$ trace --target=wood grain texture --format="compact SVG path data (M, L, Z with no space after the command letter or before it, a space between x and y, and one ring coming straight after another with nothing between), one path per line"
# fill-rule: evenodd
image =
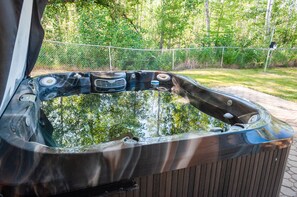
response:
M199 196L207 196L211 197L224 196L239 196L243 197L247 196L262 196L277 197L279 194L279 190L283 176L285 166L289 150L289 148L282 149L276 149L272 151L267 151L231 159L194 166L188 168L166 172L136 179L140 189L139 196L171 196L182 197L186 196L190 197ZM126 196L130 196L131 191L128 191ZM149 188L144 192L143 188Z

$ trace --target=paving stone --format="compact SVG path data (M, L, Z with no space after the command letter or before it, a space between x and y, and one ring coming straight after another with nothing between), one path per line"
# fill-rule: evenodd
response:
M291 175L287 172L284 173L284 178L287 179L291 178Z
M295 197L296 196L296 192L294 191L290 188L286 187L282 187L281 190L281 191L285 196L290 197Z
M287 161L287 165L288 169L289 167L293 167L293 165L288 162Z
M290 181L287 179L283 179L282 185L290 188L294 186L294 184Z
M297 156L297 151L291 149L290 151L290 155ZM296 143L296 141L294 144L295 147ZM292 148L293 148L293 147L292 146Z
M268 110L271 114L280 119L286 122L291 125L296 132L295 137L292 144L288 159L287 165L285 171L283 182L280 193L280 197L297 197L297 117L297 103L292 102L288 101L269 95L247 88L239 86L233 86L229 87L222 87L217 89L248 99L261 105Z
M296 174L297 174L297 167L291 167L290 170Z
M297 156L293 155L290 154L288 158L288 159L292 161L296 161L297 163ZM294 143L294 145L295 145L295 144ZM290 153L291 153L291 152L290 151Z
M296 167L297 167L297 161L294 161L288 160L288 164L293 166Z

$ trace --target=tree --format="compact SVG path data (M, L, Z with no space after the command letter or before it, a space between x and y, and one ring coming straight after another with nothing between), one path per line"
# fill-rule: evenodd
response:
M288 46L292 46L296 45L297 15L296 11L297 7L297 0L287 0L283 1L279 0L218 0L214 1L204 0L125 0L121 1L115 0L92 0L88 1L80 0L50 0L50 4L47 6L43 21L46 32L46 39L70 42L90 43L94 44L122 46L140 48L165 48L199 46L237 46L248 47L246 46L262 47L267 46L268 39L272 29L276 28L275 37L279 45Z
M178 0L162 0L162 2L158 8L157 13L157 18L159 19L158 30L160 36L160 40L159 45L161 49L165 47L164 46L165 44L166 48L171 48L172 46L179 45L181 41L181 39L180 39L188 25L188 13L186 9L184 1Z
M272 11L274 0L267 0L267 6L265 20L265 24L266 34L269 35L271 31L271 21Z
M205 0L205 20L206 26L207 36L210 37L210 21L209 6L209 0Z

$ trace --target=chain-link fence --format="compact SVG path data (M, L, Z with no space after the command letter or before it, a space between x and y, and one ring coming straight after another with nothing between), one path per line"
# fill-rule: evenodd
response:
M275 49L268 54L270 49L266 48L250 48L228 47L213 47L193 48L171 49L141 49L127 48L108 46L78 44L64 43L53 41L44 41L37 63L37 67L48 68L74 68L81 69L104 70L138 70L142 69L153 70L176 70L200 68L264 68L265 65L269 66L297 66L297 48L285 49Z

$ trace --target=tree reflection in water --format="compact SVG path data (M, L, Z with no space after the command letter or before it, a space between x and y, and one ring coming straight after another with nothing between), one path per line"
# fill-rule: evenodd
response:
M205 134L208 133L210 128L215 127L227 128L229 126L225 123L207 115L188 103L188 101L184 98L166 91L154 91L148 90L145 91L95 94L79 95L75 95L67 97L59 97L43 103L43 109L54 128L53 138L60 147L68 147L85 146L122 138L126 136L144 138L172 135L190 132Z

